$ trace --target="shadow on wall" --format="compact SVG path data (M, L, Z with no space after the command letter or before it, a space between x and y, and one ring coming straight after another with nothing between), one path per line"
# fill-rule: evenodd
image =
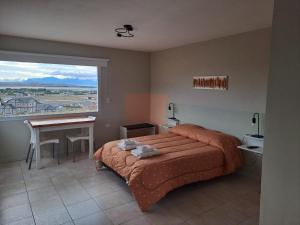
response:
M124 123L127 124L141 123L145 122L149 122L150 118L150 97L149 93L130 93L125 96L124 103Z
M168 96L167 95L159 94L151 94L150 99L150 119L151 123L158 124L165 124L167 120L168 115L167 114L167 109L169 102L170 101Z

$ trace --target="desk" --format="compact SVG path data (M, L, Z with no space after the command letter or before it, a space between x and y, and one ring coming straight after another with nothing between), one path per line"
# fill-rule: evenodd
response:
M39 120L29 120L29 123L33 129L33 138L35 143L36 163L36 168L40 168L40 133L42 132L53 131L64 130L82 128L88 128L89 132L89 158L91 159L93 156L93 142L94 136L93 131L94 123L96 118L94 117L71 117L67 118L65 117L63 118L55 118Z

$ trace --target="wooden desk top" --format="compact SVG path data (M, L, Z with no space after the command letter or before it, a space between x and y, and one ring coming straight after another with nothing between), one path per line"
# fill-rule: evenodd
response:
M96 118L97 117L88 116L90 117L70 117L58 118L54 118L39 120L29 120L30 125L34 128L42 127L46 127L53 126L78 124L89 123L94 123Z

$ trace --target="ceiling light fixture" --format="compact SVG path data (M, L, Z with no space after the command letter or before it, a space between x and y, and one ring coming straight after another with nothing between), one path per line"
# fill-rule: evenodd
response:
M131 33L129 32L133 31L133 26L131 25L126 24L128 25L124 25L122 26L124 27L115 29L116 34L117 32L117 37L133 37L135 36Z

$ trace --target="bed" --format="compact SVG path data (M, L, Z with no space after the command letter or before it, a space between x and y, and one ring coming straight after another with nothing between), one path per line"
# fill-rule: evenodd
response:
M94 159L99 162L102 162L113 170L126 180L141 210L147 211L170 191L183 185L214 178L235 172L242 164L241 151L236 147L241 143L238 139L232 136L217 131L206 129L197 125L187 124L183 124L170 129L168 133L131 138L142 143L150 145L158 149L161 153L160 155L144 159L140 159L134 156L128 151L122 151L117 146L118 141L108 142L94 154Z

